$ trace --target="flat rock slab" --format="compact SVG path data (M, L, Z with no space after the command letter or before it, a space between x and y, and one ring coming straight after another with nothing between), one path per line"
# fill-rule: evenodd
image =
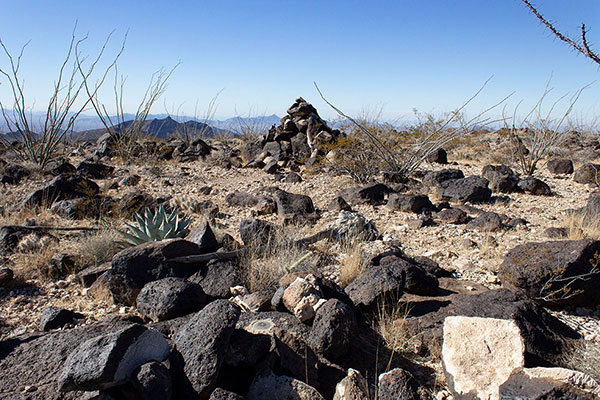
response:
M525 347L521 332L515 321L491 318L451 316L445 319L443 329L442 361L450 390L459 398L466 396L474 399L499 400L499 386L506 382L514 371L524 366L524 355Z

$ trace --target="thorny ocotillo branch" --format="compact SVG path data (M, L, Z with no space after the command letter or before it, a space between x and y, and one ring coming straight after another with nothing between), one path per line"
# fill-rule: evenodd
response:
M558 38L596 63L600 65L600 57L597 53L590 49L586 36L587 34L585 23L582 23L580 28L581 32L581 44L579 44L569 37L563 34L551 23L545 18L541 14L532 4L529 0L521 0L527 7L538 19L545 26Z

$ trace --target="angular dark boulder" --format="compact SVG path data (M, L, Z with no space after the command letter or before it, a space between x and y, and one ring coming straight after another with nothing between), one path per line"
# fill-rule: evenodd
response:
M501 215L494 212L485 212L480 215L467 223L467 228L471 229L475 229L486 232L496 232L506 228L504 222L507 218L503 218Z
M170 261L171 259L182 256L201 254L196 244L182 239L170 239L165 241L147 243L142 245L125 249L115 255L111 264L111 268L108 272L108 286L116 302L128 305L134 305L137 296L145 284L167 277L175 277L186 278L190 276L200 268L203 263L186 263Z
M372 311L380 304L376 303L398 298L403 294L405 283L405 276L403 268L398 264L391 264L370 266L344 289L356 307Z
M315 209L311 198L307 195L295 194L280 190L274 192L274 199L277 209L277 213L280 215L290 215L302 217L306 217L315 216Z
M74 323L76 319L81 319L86 318L82 314L65 309L52 306L45 308L42 313L40 321L40 329L43 331L47 331L63 327L68 324Z
M341 190L337 195L343 198L349 205L366 204L376 205L384 203L385 196L393 191L390 187L384 184L376 183L366 185L357 187L353 187Z
M114 172L114 167L102 163L98 163L82 161L76 165L76 171L82 176L86 178L93 179L105 179L111 176Z
M495 192L506 193L511 193L517 189L517 185L519 181L518 177L511 168L505 165L485 165L482 170L482 176L490 182L491 189Z
M83 342L71 352L65 362L59 379L58 388L63 392L75 390L85 390L90 391L117 386L131 378L136 368L151 361L162 361L166 359L170 352L169 344L162 334L156 330L148 329L141 325L134 324L120 330L109 332Z
M274 235L277 233L278 227L266 221L257 219L248 219L241 221L239 229L240 237L245 246L252 245L260 246L265 245L270 241L274 239Z
M517 289L527 297L541 304L551 306L572 306L595 307L600 304L600 241L587 239L571 241L552 241L536 243L532 242L517 246L509 251L500 267L499 276L502 282L512 288Z
M527 193L534 195L541 195L548 196L552 195L551 188L546 183L539 179L534 177L529 177L521 178L518 183L518 188Z
M466 212L460 209L456 208L446 208L434 214L435 218L439 219L444 222L452 224L464 224L468 222L470 218Z
M444 164L448 164L447 152L442 148L438 148L427 155L427 161L431 163Z
M334 360L346 354L351 349L351 342L358 331L353 309L346 304L336 299L329 299L318 309L307 341L313 350L331 360Z
M167 320L182 316L198 311L207 304L207 298L201 287L195 283L189 282L181 278L164 278L159 280L147 283L142 289L138 295L136 301L136 306L142 317L152 319L154 322Z
M431 171L426 174L423 178L423 184L430 186L435 186L447 180L464 178L464 174L461 170L457 169L444 169L437 171Z
M174 337L174 342L183 362L183 370L188 382L200 399L208 399L211 393L215 389L220 368L226 355L230 339L240 315L239 308L226 300L216 300L191 317L188 323L181 328ZM174 389L178 383L174 382Z
M398 193L393 193L389 195L387 204L388 208L395 211L399 211L416 213L420 213L426 210L432 210L434 207L429 198L425 195L410 194Z
M4 399L57 400L71 400L88 398L86 393L78 391L62 393L57 390L58 377L67 358L75 348L84 342L112 330L118 330L132 323L122 319L118 319L57 331L32 333L16 336L0 341L0 394L0 398ZM32 392L23 394L23 388L28 386L37 388Z
M491 197L491 189L488 188L489 181L483 177L477 176L470 176L466 178L445 180L439 184L437 188L438 194L438 199L443 200L457 202L470 202L475 203L488 202Z
M220 298L225 299L231 296L230 288L243 284L242 275L242 271L239 265L233 260L211 260L206 266L202 266L198 271L188 278L189 281L198 284L209 297L214 298Z
M448 316L482 317L514 320L521 331L525 342L525 366L542 365L555 365L559 360L564 350L573 344L573 340L579 338L578 334L532 301L506 289L483 290L479 293L470 294L465 288L455 295L456 288L452 287L449 295L433 297L414 297L406 300L406 306L410 311L404 322L404 326L408 335L418 335L428 351L434 354L440 354L442 343L442 328L444 320Z
M198 245L199 249L204 253L208 253L213 252L217 250L219 246L214 233L208 221L204 221L197 225L187 236L185 239Z
M549 172L555 175L568 175L574 173L574 168L572 160L568 159L553 159L548 161L547 165L546 165Z
M0 183L14 184L18 184L25 178L31 175L31 172L26 168L20 165L16 164L8 164L4 166L1 178L0 179Z
M426 394L426 390L422 387L411 373L401 368L396 368L378 376L378 400L395 400L399 399L408 400L425 400L429 398Z
M258 203L259 199L255 196L245 192L235 191L225 196L225 201L228 205L232 206L249 207L253 207Z
M158 362L155 361L139 366L133 373L132 383L136 391L141 397L144 400L166 400L171 399L172 391L172 384L168 368Z
M573 175L573 181L584 184L596 184L599 182L600 168L599 164L588 163L583 165L576 170Z
M50 206L56 201L67 199L82 198L90 198L98 194L100 190L97 184L93 181L78 175L64 174L58 176L45 186L29 194L23 203L27 204L41 206Z

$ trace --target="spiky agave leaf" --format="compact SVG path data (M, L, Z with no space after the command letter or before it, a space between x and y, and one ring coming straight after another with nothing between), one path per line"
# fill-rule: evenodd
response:
M134 246L148 242L164 240L170 238L178 238L183 237L188 233L188 229L192 221L189 217L179 215L177 209L173 209L169 214L162 205L154 209L147 208L141 212L136 213L132 221L124 223L129 232L120 232L125 239L124 245L129 246Z

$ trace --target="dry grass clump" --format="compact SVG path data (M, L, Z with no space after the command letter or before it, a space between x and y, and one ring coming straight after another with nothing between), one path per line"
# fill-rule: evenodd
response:
M339 282L341 287L344 288L347 286L366 270L368 263L361 250L361 245L362 241L358 240L353 240L348 242L345 246L344 256L343 256L339 272Z
M600 382L600 342L596 341L589 341L582 341L577 345L570 349L564 356L564 362L568 368L586 373L596 380Z
M112 258L122 247L117 244L122 238L115 230L107 229L102 229L72 241L69 246L71 251L75 254L80 267L95 266L110 261Z
M268 242L265 246L249 246L248 254L242 259L242 265L245 270L246 287L252 292L269 289L277 288L279 279L287 273L299 271L308 271L313 270L318 260L318 255L294 243L297 240L301 238L301 230L289 228L282 228L274 231Z
M416 338L408 333L406 326L406 320L410 314L410 310L408 304L397 302L383 302L379 306L377 315L373 323L373 328L380 336L383 340L386 347L395 353L400 354L405 354L414 350Z
M41 273L41 268L49 263L52 258L60 249L58 241L54 238L47 236L39 236L34 233L23 238L19 243L17 252L10 256L11 266L16 278L21 280L38 279L44 278Z
M589 238L590 239L600 239L600 217L597 213L579 212L571 212L567 219L568 240L576 240Z

